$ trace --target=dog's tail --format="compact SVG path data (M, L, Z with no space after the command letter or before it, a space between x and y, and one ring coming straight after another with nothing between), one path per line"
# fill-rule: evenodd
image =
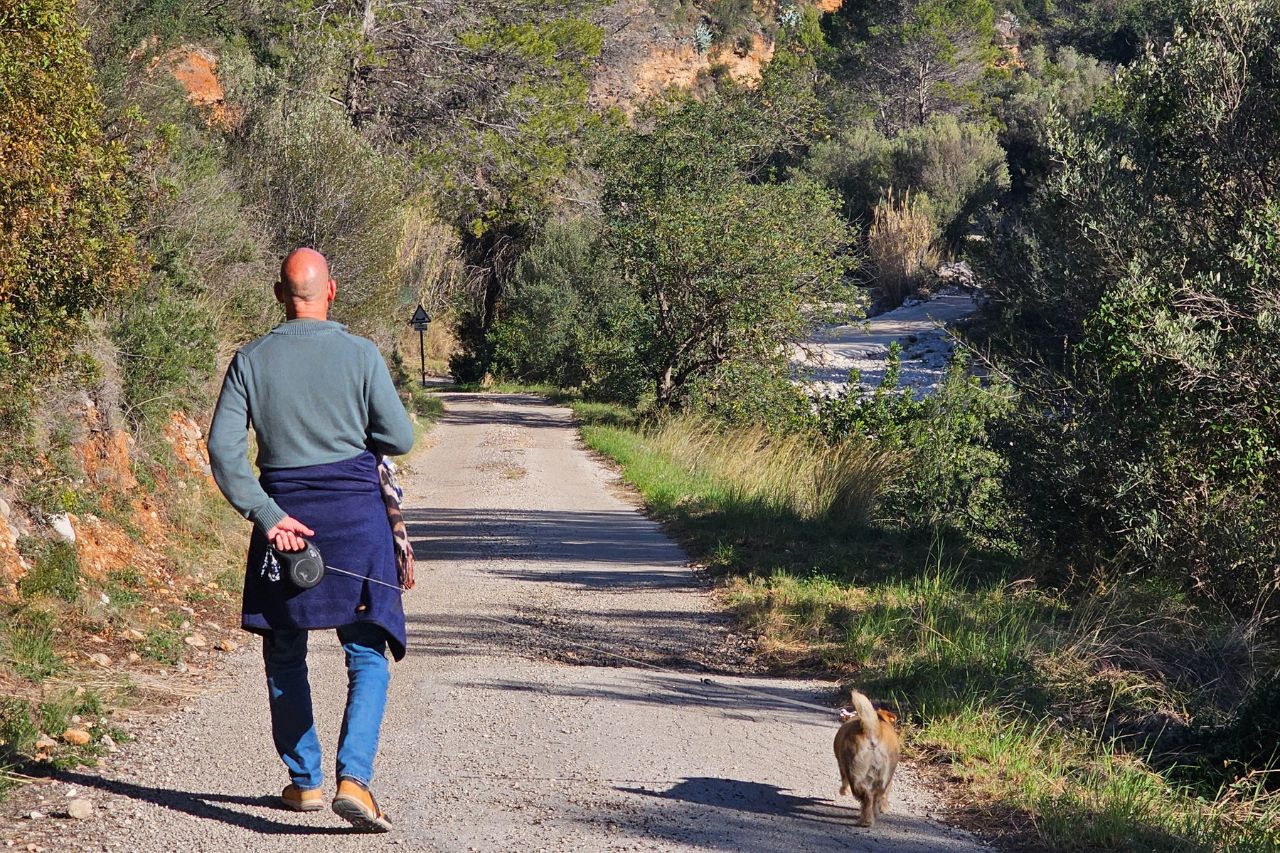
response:
M878 739L880 728L880 719L871 702L864 694L854 690L851 694L851 703L855 709L863 730L870 739L874 740Z

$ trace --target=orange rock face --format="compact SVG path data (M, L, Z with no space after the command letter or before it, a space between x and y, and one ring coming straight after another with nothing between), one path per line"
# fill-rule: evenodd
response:
M627 90L610 92L597 91L594 98L603 106L617 106L630 113L641 103L671 87L692 88L704 72L710 71L713 66L724 66L735 81L750 86L761 80L762 67L773 57L774 45L760 36L755 36L751 50L743 51L723 46L709 53L699 53L691 43L672 48L656 48L638 61L625 76L627 80Z
M231 129L236 124L237 114L227 103L223 87L216 73L217 63L216 57L203 48L188 45L166 52L154 65L165 64L186 91L188 101L205 112L210 125L224 130Z
M94 484L102 489L124 492L134 489L139 485L133 473L131 455L133 439L125 430L114 429L92 433L91 437L80 449L81 459L85 473Z
M184 413L176 411L171 414L164 428L164 436L173 449L179 461L193 473L199 474L212 482L209 460L202 430L194 420Z
M158 571L162 561L156 552L135 541L120 528L94 516L76 517L72 516L72 523L76 533L76 549L82 576L101 582L113 572L131 570L145 576Z
M17 538L9 524L0 519L0 601L13 601L17 595L17 583L26 572L29 567L20 555L16 546Z

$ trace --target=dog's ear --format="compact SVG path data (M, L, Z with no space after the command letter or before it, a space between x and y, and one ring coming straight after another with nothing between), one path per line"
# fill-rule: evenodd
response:
M883 721L889 723L897 722L898 716L892 712L882 708L877 710L877 716Z

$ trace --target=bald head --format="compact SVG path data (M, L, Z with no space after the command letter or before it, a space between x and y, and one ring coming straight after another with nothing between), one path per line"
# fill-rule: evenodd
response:
M276 287L276 296L285 306L290 318L299 317L317 319L325 319L335 292L335 285L330 276L327 262L324 256L316 250L304 247L296 249L288 254L281 265L280 280Z

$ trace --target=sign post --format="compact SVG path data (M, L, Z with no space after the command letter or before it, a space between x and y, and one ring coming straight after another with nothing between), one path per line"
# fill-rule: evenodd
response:
M425 361L425 333L431 321L431 319L421 304L419 304L410 320L410 324L419 332L420 340L420 349L421 383L424 388L427 384L426 380Z

